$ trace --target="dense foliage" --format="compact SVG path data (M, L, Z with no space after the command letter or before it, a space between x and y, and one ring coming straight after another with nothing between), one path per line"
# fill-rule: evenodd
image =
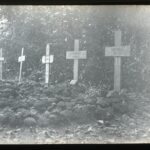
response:
M51 42L51 54L54 54L54 62L51 67L51 73L50 80L53 84L72 79L73 61L71 60L66 60L66 52L74 49L74 39L80 39L80 50L87 50L87 59L79 62L80 67L79 76L80 82L96 86L101 85L106 85L111 88L113 88L113 70L114 72L113 58L107 57L104 56L105 46L114 46L114 31L117 29L121 29L122 33L122 45L131 45L131 57L125 58L122 59L122 87L124 88L138 90L143 90L145 86L149 87L149 76L150 72L149 50L150 37L149 30L149 16L150 12L143 6L138 7L136 6L110 6L106 7L102 6L1 6L0 9L0 31L0 44L3 49L3 56L5 57L4 70L4 79L14 79L18 78L19 68L19 64L17 60L21 53L21 48L24 47L26 56L27 58L23 65L23 75L24 79L31 79L37 81L44 81L44 71L45 67L40 60L45 53L46 44Z

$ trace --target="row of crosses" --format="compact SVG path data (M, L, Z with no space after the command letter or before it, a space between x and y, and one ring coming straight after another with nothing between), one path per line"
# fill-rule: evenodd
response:
M130 56L130 46L121 46L121 31L119 30L117 31L115 31L115 46L113 47L106 47L105 50L105 56L113 56L114 58L114 90L119 92L120 90L121 84L120 86L121 80L121 57ZM75 85L78 81L78 63L79 59L86 59L87 57L87 51L79 51L79 41L77 38L74 42L74 51L67 51L66 54L66 59L72 59L74 60L73 73L73 80L71 80L70 84L73 85ZM42 57L42 63L46 65L45 72L45 82L48 86L49 81L50 67L51 67L50 64L53 63L54 59L54 55L50 55L50 44L47 44L46 49L46 55ZM25 60L25 55L23 54L24 50L24 48L22 48L21 56L18 59L19 64L20 62L19 82L21 82L22 65ZM0 49L0 80L2 80L2 61L4 61L4 57L2 57L2 49Z

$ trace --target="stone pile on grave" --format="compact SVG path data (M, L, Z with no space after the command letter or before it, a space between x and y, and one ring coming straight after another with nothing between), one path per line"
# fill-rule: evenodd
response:
M128 97L117 95L113 92L108 94L108 97L103 97L99 94L96 93L91 95L89 92L82 92L77 90L76 96L73 94L76 87L78 90L78 85L72 87L69 82L67 86L67 84L60 84L55 87L51 86L45 89L44 85L28 82L23 82L20 84L13 82L11 83L3 82L5 88L2 89L2 86L0 89L5 91L5 89L10 88L7 91L5 96L0 93L1 98L0 105L0 120L1 120L0 124L6 125L15 126L16 122L18 126L26 126L24 125L32 122L38 126L49 126L54 125L54 126L68 123L72 122L81 123L85 123L99 119L106 120L113 119L114 116L120 114L129 113L130 111L128 107L130 104L131 100L128 99ZM66 95L64 91L65 91L66 87L71 91L70 95ZM51 91L51 94L47 95L47 90ZM59 87L59 90L56 90L57 86ZM25 119L25 124L23 123ZM4 121L7 120L7 122Z

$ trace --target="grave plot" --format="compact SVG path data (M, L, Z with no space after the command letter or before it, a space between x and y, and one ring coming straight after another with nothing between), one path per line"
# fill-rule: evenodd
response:
M64 81L60 83L53 84L49 84L50 76L52 72L50 64L53 63L54 55L50 55L50 44L47 44L46 49L46 55L42 57L42 63L45 64L45 78L45 82L36 81L28 80L21 81L22 73L22 69L23 61L25 61L24 48L22 48L22 52L20 57L18 58L18 62L20 62L19 80L19 84L14 81L1 81L0 94L1 99L0 104L0 126L9 126L14 128L19 127L47 127L51 126L54 127L58 127L65 126L73 124L85 124L99 121L104 123L109 124L116 118L125 114L131 115L135 111L135 107L132 101L126 90L120 88L121 76L121 57L130 55L130 46L120 47L121 41L121 31L115 31L115 47L106 47L105 54L107 56L115 56L114 81L114 90L107 89L103 89L100 87L90 87L85 83L78 82L79 75L79 65L78 63L79 59L87 59L87 51L79 51L79 40L76 39L74 42L74 51L66 51L66 59L74 59L73 74L73 80L70 81L72 82Z

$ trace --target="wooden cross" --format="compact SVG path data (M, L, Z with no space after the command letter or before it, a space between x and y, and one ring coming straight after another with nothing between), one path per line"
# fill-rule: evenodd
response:
M22 68L23 61L25 61L25 55L23 55L24 49L23 47L22 49L21 55L18 59L18 62L20 62L20 67L19 78L19 82L21 82Z
M2 57L2 47L0 50L0 80L2 80L2 62L4 61L4 57Z
M45 83L48 84L49 83L49 79L50 67L50 63L53 63L54 57L53 55L50 55L50 46L51 45L47 44L46 49L46 56L43 56L42 59L42 63L45 64L46 64L45 75Z
M118 92L120 91L120 87L121 75L121 57L130 56L130 46L121 46L121 31L119 30L117 31L115 31L115 47L106 47L105 50L105 56L114 56L114 90Z
M66 59L74 59L73 75L73 80L69 83L73 85L77 83L78 79L78 63L79 59L86 59L87 52L85 51L79 51L79 41L77 38L74 42L74 51L68 51L66 54Z

